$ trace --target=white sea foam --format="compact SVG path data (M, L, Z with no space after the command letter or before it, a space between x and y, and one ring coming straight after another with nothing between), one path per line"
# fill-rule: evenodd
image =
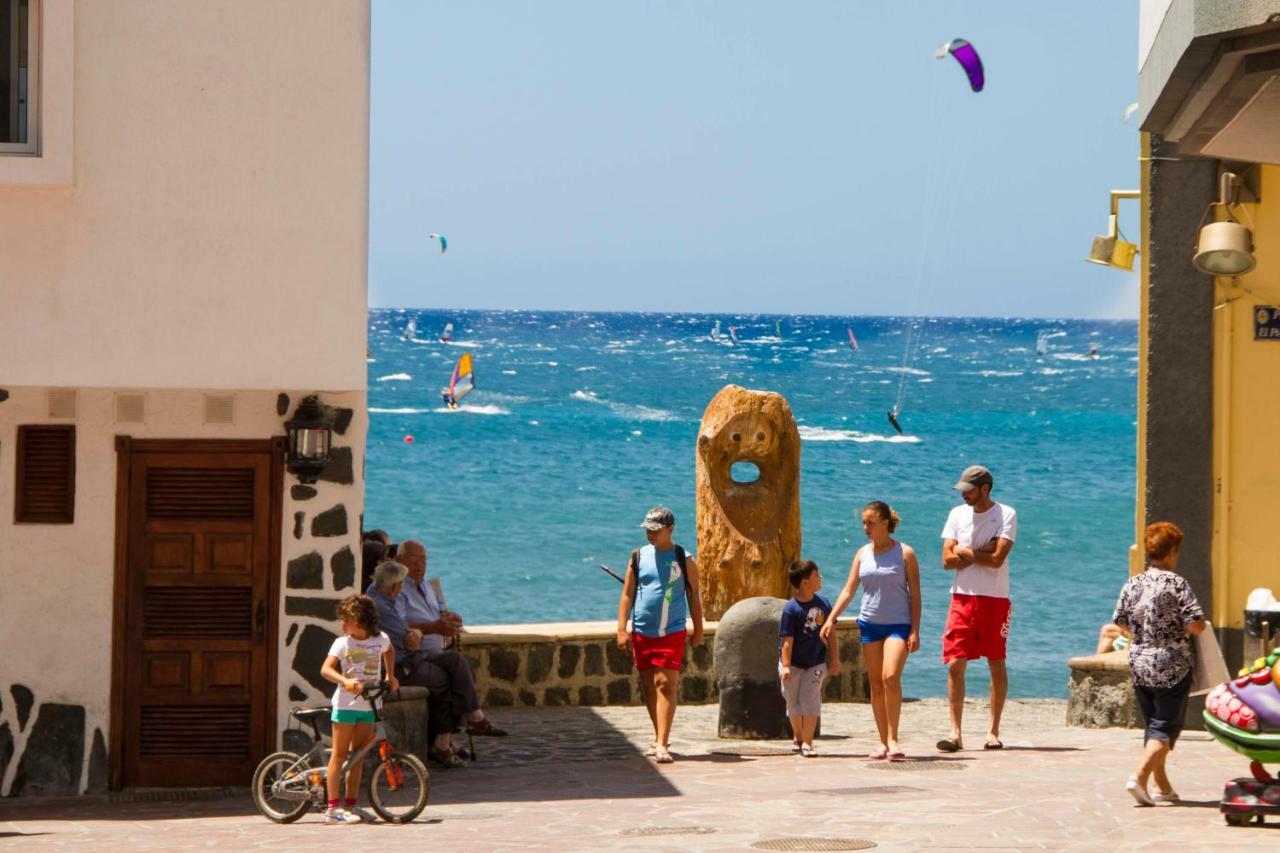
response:
M377 381L381 382L392 381L411 381L413 377L409 374L405 373L395 373L378 377Z
M932 374L928 371L917 368L896 366L894 367L890 367L880 368L884 371L902 373L919 376L928 376Z
M1023 375L1025 371L1015 370L982 370L980 371L964 371L963 375L975 375L985 377L1018 377Z
M919 443L920 439L916 436L884 435L869 433L864 433L856 430L830 429L804 425L798 427L800 436L803 441L825 442L844 442L867 443L879 442L892 443Z
M597 366L591 365L576 368L574 372L583 372L596 371L600 369Z
M674 413L664 410L637 404L629 404L612 401L601 398L595 392L584 390L576 390L570 396L574 399L599 405L603 405L619 416L642 421L672 421L678 419Z
M1082 362L1092 361L1096 359L1086 354L1069 352L1057 352L1050 354L1050 358L1067 361Z
M457 414L496 415L507 415L511 414L509 410L499 406L493 405L474 405L462 404L455 408L441 407L430 410L434 413Z
M516 370L503 370L502 373L504 375L514 376L518 374Z
M370 407L367 411L373 414L420 414L427 413L430 409L408 407L392 408Z

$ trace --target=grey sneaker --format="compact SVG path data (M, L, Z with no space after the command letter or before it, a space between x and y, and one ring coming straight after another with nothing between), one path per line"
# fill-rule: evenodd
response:
M355 824L363 822L361 816L357 814L342 808L332 808L327 810L325 818L325 824Z
M352 806L344 808L348 813L357 817L363 822L368 823L376 822L374 816L366 810L357 806Z

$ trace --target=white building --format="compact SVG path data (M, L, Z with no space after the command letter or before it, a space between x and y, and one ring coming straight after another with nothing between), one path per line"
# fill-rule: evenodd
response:
M364 442L369 79L368 0L128 0L0 0L0 642L0 795L100 791L110 786L247 784L257 760L279 741L290 701L319 699L316 670L328 644L334 601L354 589L358 573ZM334 417L334 460L313 487L284 470L284 423L309 394L317 394Z

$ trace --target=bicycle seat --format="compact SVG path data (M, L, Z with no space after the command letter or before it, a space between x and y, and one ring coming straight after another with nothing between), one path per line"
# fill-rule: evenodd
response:
M291 708L290 712L293 717L303 722L313 722L321 720L329 720L331 713L331 706L326 705L321 707L311 708Z

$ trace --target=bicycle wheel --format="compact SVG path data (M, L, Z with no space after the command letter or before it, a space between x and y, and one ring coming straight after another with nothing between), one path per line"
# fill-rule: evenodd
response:
M385 821L397 824L406 823L415 819L427 805L429 793L428 771L419 759L410 754L397 754L381 762L366 781L366 793L375 812Z
M310 790L301 778L296 789L285 796L273 789L276 783L297 778L311 768L296 766L302 757L295 753L283 751L271 754L262 760L255 771L252 784L252 794L255 806L267 818L278 823L292 823L304 815L311 806Z

